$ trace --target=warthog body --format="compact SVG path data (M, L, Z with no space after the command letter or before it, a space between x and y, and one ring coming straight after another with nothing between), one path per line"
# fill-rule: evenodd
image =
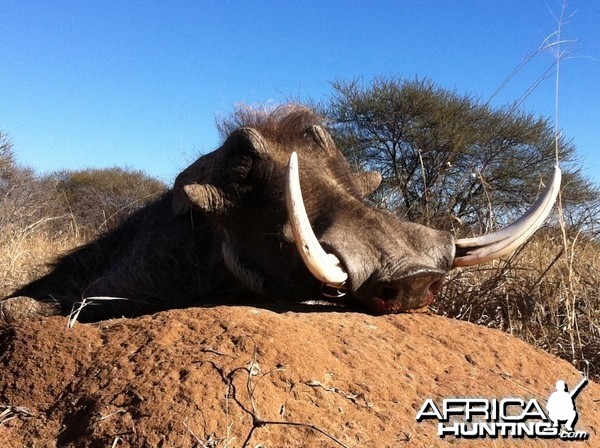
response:
M374 313L387 313L422 307L430 303L443 276L456 262L454 251L465 252L449 233L402 221L386 211L371 207L363 200L378 187L382 177L376 173L354 173L325 130L320 117L308 109L298 106L282 106L269 113L259 112L248 113L242 127L232 132L219 149L199 159L178 176L172 190L134 214L119 227L60 259L49 274L21 288L0 304L5 320L15 319L19 313L15 298L24 296L35 300L34 314L69 313L85 298L92 298L78 318L86 321L123 316L133 316L165 309L256 300L302 301L321 298L338 289L346 293L341 301L366 305ZM311 254L291 224L289 207L295 201L287 198L288 162L293 151L297 154L305 208L316 239L341 270L344 281L323 280L305 261Z

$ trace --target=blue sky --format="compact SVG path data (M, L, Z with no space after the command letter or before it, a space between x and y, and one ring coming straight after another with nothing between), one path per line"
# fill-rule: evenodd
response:
M124 166L143 170L170 183L175 175L202 153L210 151L219 144L214 117L228 114L236 103L281 103L290 98L322 100L332 93L331 80L361 77L367 82L375 76L426 77L443 87L470 94L486 102L502 81L556 29L553 14L560 14L561 4L555 0L387 1L195 1L0 1L0 131L10 134L19 162L42 173L65 168ZM600 183L600 2L596 0L570 0L567 5L563 38L575 41L571 56L562 62L559 125L565 135L574 140L589 175ZM492 101L495 106L517 101L553 61L553 54L547 50L532 60ZM523 102L522 109L548 118L554 116L554 79L547 79Z

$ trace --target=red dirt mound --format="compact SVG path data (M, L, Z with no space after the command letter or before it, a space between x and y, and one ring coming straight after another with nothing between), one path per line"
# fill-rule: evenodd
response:
M543 408L559 378L573 387L582 377L571 365L506 334L467 323L425 314L408 314L378 317L346 312L278 312L248 307L219 307L202 309L175 310L132 320L120 319L94 324L77 324L69 330L66 318L43 318L3 329L0 333L0 447L339 447L380 447L468 445L521 446L556 446L556 440L499 438L485 441L438 437L436 420L416 421L416 415L428 397L440 403L443 398L472 397L537 399ZM576 446L600 446L600 385L590 382L575 399L579 416L575 430L588 432L590 438Z

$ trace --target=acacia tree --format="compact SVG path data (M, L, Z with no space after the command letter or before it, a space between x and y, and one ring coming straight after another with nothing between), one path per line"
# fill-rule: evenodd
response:
M12 143L7 135L0 131L0 237L4 236L13 238L35 229L44 223L44 229L55 236L61 235L71 227L89 237L114 226L138 209L165 192L167 188L165 184L140 171L115 167L102 169L65 170L56 172L43 176L37 175L32 169L20 166L15 160Z
M42 181L53 186L51 190L55 191L64 208L65 212L72 214L79 230L87 234L91 234L111 228L118 224L125 218L166 191L167 187L160 181L140 171L113 167L100 169L66 170L53 173L45 177Z
M322 108L331 121L333 132L341 150L357 168L381 171L384 181L374 200L414 221L446 229L458 227L476 231L487 230L480 228L503 224L533 201L555 165L555 148L553 127L546 119L515 111L512 107L495 109L470 97L437 87L430 80L377 79L366 87L357 80L333 82L334 94ZM559 155L563 172L563 204L574 207L597 202L598 190L580 175L574 146L571 142L559 139ZM583 216L574 212L573 218Z

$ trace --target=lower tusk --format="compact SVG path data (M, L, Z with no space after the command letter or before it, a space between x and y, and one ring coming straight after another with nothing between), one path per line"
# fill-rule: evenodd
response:
M325 252L312 230L305 208L301 193L298 166L297 153L293 152L290 157L288 167L286 191L286 204L288 216L291 226L295 244L303 261L314 277L323 283L335 287L341 287L348 277L347 273L343 269L339 260L335 255Z
M321 287L321 293L324 297L332 299L338 299L343 297L346 295L347 291L344 284L340 285L334 285L323 283Z
M497 232L473 238L460 239L455 242L456 254L453 265L454 267L467 266L483 263L503 256L513 251L528 240L531 235L538 229L548 216L555 202L560 189L561 181L561 171L556 165L552 179L530 209L518 220Z

